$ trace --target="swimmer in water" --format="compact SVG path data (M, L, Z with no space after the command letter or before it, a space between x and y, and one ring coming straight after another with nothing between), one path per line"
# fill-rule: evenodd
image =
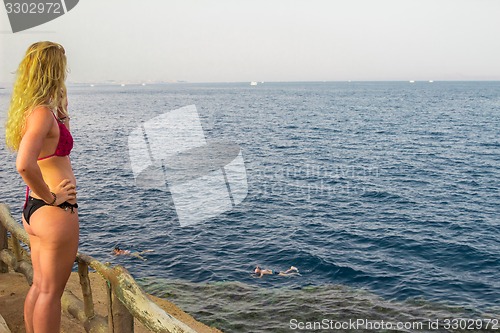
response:
M287 270L285 271L279 271L268 269L262 269L260 266L256 266L254 273L260 278L261 278L265 275L270 275L287 276L294 275L299 273L299 271L296 267L292 266Z
M140 259L144 261L148 260L140 255L146 253L150 252L153 252L153 250L146 250L139 252L133 252L129 250L125 250L121 249L117 246L115 246L113 250L113 254L116 256L123 255L127 255L135 257Z

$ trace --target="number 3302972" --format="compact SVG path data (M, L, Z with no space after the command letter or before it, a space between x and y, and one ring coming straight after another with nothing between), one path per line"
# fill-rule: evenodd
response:
M62 12L61 3L33 3L25 2L23 3L5 3L5 7L8 14L14 13L15 14L50 14L48 13L57 14L61 14Z

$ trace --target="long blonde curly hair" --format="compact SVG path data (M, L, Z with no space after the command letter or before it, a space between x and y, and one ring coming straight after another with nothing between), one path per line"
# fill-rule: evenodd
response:
M47 41L43 41L32 44L28 49L16 72L17 76L14 85L6 125L6 143L9 148L15 151L19 149L20 142L24 133L26 125L26 120L35 107L46 106L57 116L62 117L68 116L66 98L66 87L65 82L67 71L67 65L64 47L59 44Z

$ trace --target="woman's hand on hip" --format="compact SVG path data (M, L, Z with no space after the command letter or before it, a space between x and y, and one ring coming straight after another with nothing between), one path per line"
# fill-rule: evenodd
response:
M76 186L68 179L64 179L63 181L53 189L53 192L56 196L56 200L54 204L52 204L56 206L61 204L65 202L65 201L72 200L76 199Z

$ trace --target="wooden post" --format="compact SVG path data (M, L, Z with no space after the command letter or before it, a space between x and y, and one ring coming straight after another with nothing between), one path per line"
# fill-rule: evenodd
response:
M1 220L0 222L0 252L4 249L8 249L8 245L7 230L3 224ZM2 261L0 261L0 273L8 273L8 265L6 264Z
M93 301L92 293L89 276L88 275L88 266L85 262L78 261L78 270L82 291L84 306L85 315L89 319L93 318L95 315Z
M114 287L112 283L108 281L107 285L108 293L108 327L110 333L134 333L134 318L123 304L117 297L114 291Z
M109 333L113 333L114 331L113 324L112 301L112 297L113 291L112 293L111 283L108 281L106 281L107 293L108 298L107 296L108 303L107 301L108 307L108 317L107 315L108 321L108 331Z
M11 235L12 241L12 245L16 259L17 261L21 261L23 259L22 257L22 253L20 244L18 239L13 235Z

